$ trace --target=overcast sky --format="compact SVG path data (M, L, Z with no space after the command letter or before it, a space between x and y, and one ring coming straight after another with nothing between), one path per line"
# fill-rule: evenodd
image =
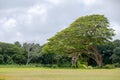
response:
M44 44L48 38L49 38L58 32L67 27L76 19L79 17L92 14L102 14L106 16L109 20L112 28L115 29L116 37L115 35L114 39L120 39L120 8L120 0L0 0L0 42L6 42L13 43L16 41L20 41L21 43L26 42L36 42L42 44Z

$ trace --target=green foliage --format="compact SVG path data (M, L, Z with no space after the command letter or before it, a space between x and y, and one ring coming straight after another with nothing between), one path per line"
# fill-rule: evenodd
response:
M14 56L12 57L14 62L17 64L26 64L27 57L23 54L14 54L16 55L12 55Z
M41 55L40 59L42 64L51 64L51 65L56 63L57 60L55 58L56 55L53 53L48 53L50 54L45 54Z
M113 51L114 54L111 54L113 55L109 58L111 58L113 63L119 63L120 65L120 47L116 47Z
M110 58L113 53L114 45L112 42L108 42L108 43L101 45L100 45L97 47L102 56L103 60L103 65L110 64L112 64L112 60Z
M80 68L87 69L87 65L79 63L78 64L78 68Z
M0 55L0 64L3 64L4 60L3 62L4 58L3 55Z
M91 66L86 67L89 69L93 69L93 67Z
M120 40L116 39L118 40L114 40L113 43L114 50L113 48L113 53L110 58L112 61L112 63L116 64L120 64Z
M6 62L4 63L9 64L14 64L13 60L11 56L8 55L4 58L6 58Z
M114 36L114 31L113 29L109 27L109 23L107 19L107 18L102 15L91 15L87 16L84 16L79 18L72 23L69 27L65 29L60 32L59 32L54 36L48 40L48 42L42 49L42 53L49 53L66 54L72 54L77 53L77 55L78 55L83 53L88 54L88 51L91 56L93 56L99 55L98 57L93 57L97 64L101 66L102 62L101 64L102 61L100 61L96 61L97 60L99 59L95 59L99 57L100 60L102 60L100 55L101 54L97 54L99 53L95 51L97 51L95 47L94 50L91 51L91 47L98 45L99 45L103 44L107 42L111 39L112 39L112 36ZM74 59L73 58L74 65L75 63L76 65L77 58L78 56L73 55L75 56L71 56L75 58L76 58L76 59ZM92 54L91 53L93 53L96 52L94 55Z
M35 64L24 65L16 64L3 64L5 65L0 65L0 68L15 68L13 69L18 68L30 68L28 69L32 68L35 68L36 67Z
M17 40L14 44L18 47L21 47L21 45Z
M103 68L108 69L112 69L116 67L113 65L108 64L102 67Z
M118 39L113 41L114 47L120 47L120 40Z
M116 67L120 67L120 63L114 63L113 65Z
M117 54L115 55L120 55L120 47L116 47L113 51L113 53Z
M64 55L60 57L57 64L58 64L59 67L65 67L63 68L67 67L71 67L72 63L71 65L71 58L67 56Z
M7 64L13 64L14 62L12 58L13 56L13 55L17 54L15 55L22 53L23 53L21 48L20 48L13 44L6 43L0 42L0 55L4 56L2 58L2 63Z

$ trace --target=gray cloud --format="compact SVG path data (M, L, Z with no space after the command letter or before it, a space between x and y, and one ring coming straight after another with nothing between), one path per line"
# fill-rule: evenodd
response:
M119 28L120 24L119 9L119 0L77 0L54 0L12 0L0 0L0 23L1 27L0 32L1 41L9 42L13 42L18 41L23 42L21 43L28 41L38 42L41 44L45 43L47 39L54 35L57 32L67 27L77 18L81 16L92 14L102 14L106 16L110 20L111 24L116 31L116 34L115 39L118 38L120 39L120 33Z
M37 3L43 3L45 1L43 0L30 0L32 1L28 0L0 0L0 9L8 9L21 8L31 7L33 5Z

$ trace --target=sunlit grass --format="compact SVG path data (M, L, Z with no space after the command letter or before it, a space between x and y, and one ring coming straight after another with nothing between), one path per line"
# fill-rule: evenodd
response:
M120 80L120 69L57 69L41 68L0 68L0 80Z

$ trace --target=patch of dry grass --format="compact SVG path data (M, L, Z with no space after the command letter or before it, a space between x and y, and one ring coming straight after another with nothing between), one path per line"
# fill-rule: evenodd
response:
M120 80L120 69L52 69L36 68L0 68L0 80Z

